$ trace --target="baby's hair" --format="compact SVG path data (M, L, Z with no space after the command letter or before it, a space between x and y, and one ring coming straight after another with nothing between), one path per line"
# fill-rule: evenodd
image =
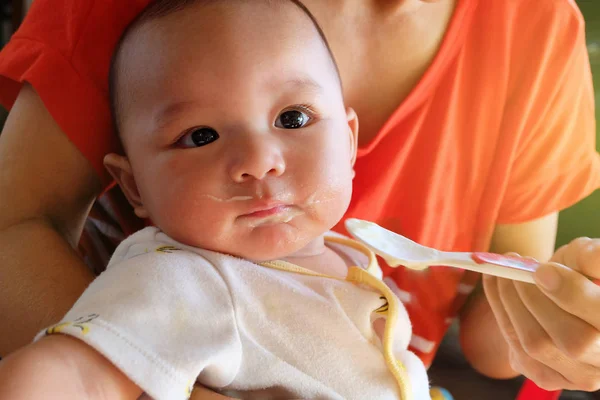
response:
M162 18L179 11L183 10L192 5L211 5L225 0L153 0L130 24L126 29L118 42L112 57L109 72L109 101L113 124L116 133L119 134L117 98L117 85L116 80L118 60L122 46L127 36L135 29L149 21ZM277 5L286 2L294 4L297 7L308 17L314 26L327 50L333 65L336 74L341 86L341 78L338 66L332 51L326 38L321 28L313 14L307 9L305 5L298 0L261 0L271 5ZM260 0L237 0L240 1L249 1L256 2Z

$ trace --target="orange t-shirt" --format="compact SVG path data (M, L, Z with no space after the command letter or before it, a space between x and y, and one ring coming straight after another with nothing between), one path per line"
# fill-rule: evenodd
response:
M356 166L355 193L347 216L368 219L426 245L445 250L487 250L494 225L528 221L562 209L588 195L600 185L600 162L595 149L594 98L585 43L583 19L573 0L534 1L524 0L460 0L437 57L407 99L400 105L370 144L360 149ZM24 24L0 55L0 101L10 108L23 81L31 82L60 126L90 161L107 185L111 180L102 165L103 154L117 149L117 139L111 134L107 90L108 59L121 32L149 0L36 0ZM477 275L435 266L424 272L385 268L386 280L408 307L414 327L413 349L429 364L445 331L476 282ZM128 221L121 212L121 223Z

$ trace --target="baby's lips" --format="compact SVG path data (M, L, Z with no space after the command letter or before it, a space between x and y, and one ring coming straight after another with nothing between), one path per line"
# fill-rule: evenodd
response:
M506 256L494 253L480 252L472 253L471 258L478 264L482 264L486 263L511 268L531 272L535 272L540 263L536 261L515 256Z

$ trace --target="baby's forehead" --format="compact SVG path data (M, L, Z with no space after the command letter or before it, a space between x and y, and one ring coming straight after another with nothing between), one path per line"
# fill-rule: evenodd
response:
M163 3L170 4L172 8L159 7L161 13L153 12L152 5L127 29L116 49L113 59L113 64L120 64L123 59L129 60L145 50L152 56L162 57L160 50L175 48L182 53L197 51L208 51L212 48L218 53L223 46L240 43L244 46L254 47L258 50L267 44L264 38L278 37L281 50L299 44L306 46L308 42L324 47L337 74L337 65L326 38L317 22L307 9L296 0L155 0L154 5ZM186 42L181 40L192 35L196 40ZM304 51L315 51L308 46ZM262 33L262 39L258 33ZM114 68L118 71L122 68Z
M114 67L113 88L111 96L116 114L124 112L121 107L133 100L142 101L145 93L150 96L171 95L173 91L179 97L195 88L204 88L207 93L217 85L235 95L236 85L250 87L244 79L250 79L275 85L282 82L294 81L298 89L310 90L322 83L314 81L334 81L339 88L339 75L330 51L319 30L307 15L288 1L277 2L280 6L271 6L270 2L230 1L214 1L208 6L186 8L165 16L148 20L131 30L123 42Z
M262 33L263 37L279 37L282 42L286 39L293 42L303 39L318 38L320 43L325 47L335 64L326 39L320 27L310 12L296 0L191 0L166 0L165 3L185 3L187 7L179 7L166 14L157 16L156 13L150 13L151 17L142 18L130 26L123 36L115 52L115 62L121 57L136 53L135 49L140 43L179 46L178 50L185 52L191 48L206 49L206 45L216 45L217 50L220 46L234 43L242 43L247 46L254 46L259 49L263 43L252 43L251 40L256 37L255 33ZM197 40L181 47L181 39L193 35ZM122 47L127 47L127 51L122 51Z

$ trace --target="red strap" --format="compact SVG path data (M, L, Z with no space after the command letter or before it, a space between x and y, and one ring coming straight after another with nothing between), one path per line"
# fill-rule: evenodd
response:
M526 379L518 395L517 396L516 400L558 400L562 391L547 391L538 387L533 381Z

